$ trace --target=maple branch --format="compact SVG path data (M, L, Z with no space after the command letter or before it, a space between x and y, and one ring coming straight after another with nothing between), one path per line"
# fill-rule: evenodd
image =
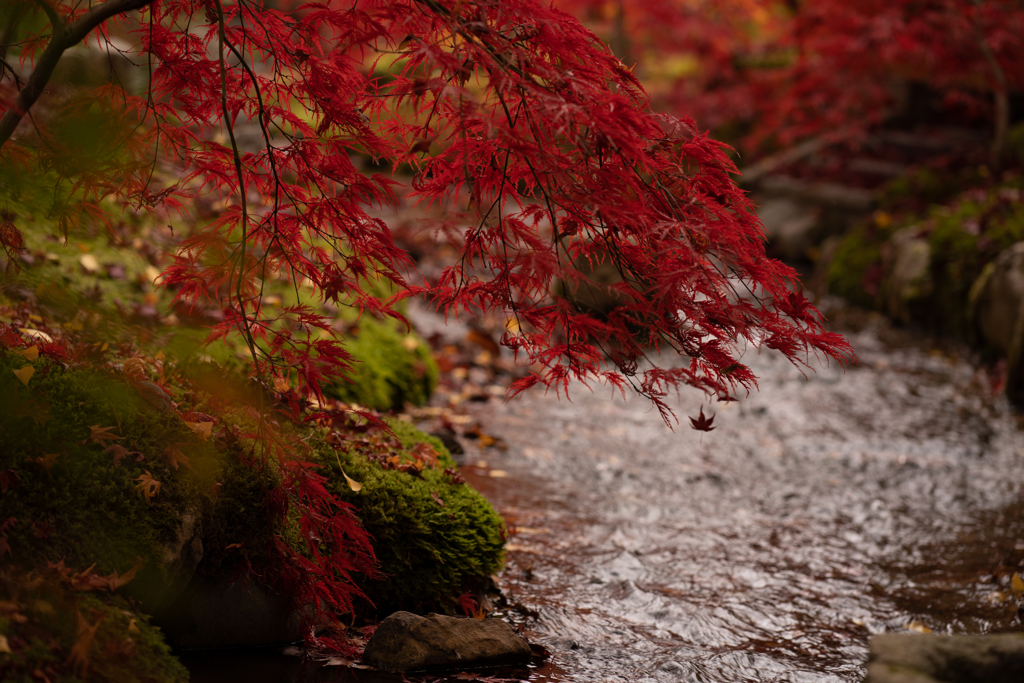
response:
M90 9L72 24L67 24L47 0L36 0L50 20L52 28L51 38L24 86L19 92L12 105L0 118L0 148L7 143L21 121L42 94L64 52L80 42L92 31L113 16L142 8L150 4L155 0L109 0Z

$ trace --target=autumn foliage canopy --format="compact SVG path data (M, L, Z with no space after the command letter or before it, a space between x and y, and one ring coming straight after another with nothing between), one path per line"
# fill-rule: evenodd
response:
M537 382L564 389L571 378L598 378L637 389L664 410L667 390L689 384L721 398L752 388L756 379L740 358L745 345L775 349L799 363L814 353L843 358L850 351L840 336L822 330L819 315L805 300L790 269L764 257L761 229L749 201L729 177L735 169L722 148L689 120L651 112L642 86L608 49L569 15L533 0L462 2L434 0L330 2L274 9L257 2L109 0L87 10L74 2L23 2L22 13L49 17L21 44L20 59L37 70L24 84L10 77L3 82L4 165L49 169L69 187L66 210L99 214L112 202L160 213L182 209L193 196L220 197L226 205L217 218L183 239L163 281L185 302L215 301L227 314L219 332L242 332L250 342L257 375L289 377L300 385L299 395L318 395L320 383L350 362L341 343L320 334L329 323L311 306L298 305L271 312L261 305L261 282L272 274L312 285L324 299L355 306L366 314L400 316L393 306L406 297L424 295L447 311L506 310L511 322L502 342L537 370L514 387L517 391ZM110 82L84 97L52 101L50 112L24 119L35 80L49 53L78 39L101 45L113 31L130 37L138 49L130 57L147 76L147 88L138 94ZM436 235L459 246L462 258L433 283L410 276L410 260L370 208L396 202L395 185L387 175L361 173L351 161L355 153L412 169L415 198L452 207ZM87 112L100 110L111 134L124 136L86 164L50 125ZM600 316L555 291L574 292L597 262L613 263L622 280L612 285L616 305ZM263 142L255 151L238 149L234 132L242 121L257 125ZM683 361L661 368L644 362L650 349L674 349ZM393 297L372 296L370 283L389 281Z

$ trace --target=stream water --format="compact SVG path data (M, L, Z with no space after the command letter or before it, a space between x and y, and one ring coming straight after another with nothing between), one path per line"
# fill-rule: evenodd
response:
M529 635L553 652L550 661L532 676L539 681L853 682L862 680L871 634L903 629L954 633L1023 630L1018 604L1007 595L1013 570L1024 572L1024 432L1003 399L994 399L982 372L946 354L888 340L884 327L850 334L860 362L847 370L833 365L805 373L774 354L747 356L760 380L760 390L735 403L714 405L716 430L706 434L681 426L671 432L643 399L574 387L570 401L537 390L513 401L479 408L475 416L508 446L469 452L468 478L518 527L501 585L511 602L537 611L537 618L519 616ZM677 401L679 418L697 414L701 396L694 393Z
M1004 399L994 397L986 374L947 352L926 349L879 324L849 335L860 363L846 370L834 365L803 372L775 354L746 356L760 379L760 390L734 403L704 405L705 414L715 413L715 430L705 434L681 425L670 431L644 399L574 386L569 400L535 390L507 403L472 404L472 415L499 444L483 449L469 443L463 473L517 528L500 582L510 604L505 614L552 653L529 680L579 682L852 682L862 680L870 635L884 631L987 632L1024 629L1019 603L1008 594L1012 573L1024 569L1024 430ZM194 681L286 680L293 665L272 657L260 662L241 656L235 664L192 664ZM316 680L386 680L337 666ZM699 412L701 394L681 396L674 407L682 420Z

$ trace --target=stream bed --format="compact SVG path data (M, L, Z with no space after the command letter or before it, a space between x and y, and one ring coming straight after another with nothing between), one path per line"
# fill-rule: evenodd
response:
M533 390L512 401L479 407L472 413L505 448L468 449L466 475L517 528L501 585L526 633L552 652L550 660L530 677L537 681L853 682L863 680L869 636L886 631L969 633L1022 630L1020 602L1009 595L1012 572L1024 570L1024 431L1003 398L994 398L986 373L939 350L926 351L882 326L848 335L860 359L854 368L820 367L804 372L773 353L745 357L760 379L760 390L739 401L702 407L716 416L712 433L692 431L685 416L697 416L702 396L694 392L677 400L675 411L683 422L670 431L647 402L637 396L612 396L607 388L572 387L569 400Z
M856 366L795 367L777 354L749 352L744 359L759 377L759 390L735 402L707 405L697 391L685 392L673 405L681 423L671 431L643 398L573 385L569 399L534 389L513 400L459 405L490 439L464 440L463 474L515 527L499 583L508 603L502 614L550 652L549 659L521 674L536 682L859 683L863 678L870 636L887 631L978 633L1024 630L1024 600L1011 594L1010 577L1024 568L1024 433L1021 419L993 389L991 376L947 349L933 349L877 320L848 336L860 360ZM400 682L401 676L312 664L272 651L185 656L194 683L306 681ZM694 432L687 420L702 408L715 416L713 432Z

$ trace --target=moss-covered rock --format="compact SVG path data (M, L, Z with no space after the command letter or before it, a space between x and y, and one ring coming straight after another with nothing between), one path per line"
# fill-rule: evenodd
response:
M148 617L134 610L123 598L107 593L85 593L74 590L58 572L44 572L25 574L0 573L0 634L7 648L0 655L0 680L10 683L34 683L40 680L63 682L97 680L113 683L186 683L189 679L188 672L172 654L158 629L150 624Z
M970 190L947 205L934 205L923 215L910 212L894 223L886 213L876 215L874 223L857 228L845 237L829 267L827 279L830 291L859 306L891 309L894 297L899 299L899 310L907 312L908 320L936 332L963 337L969 336L971 328L968 316L971 287L987 265L1004 249L1024 238L1024 204L1021 200L1024 184L1019 179L987 190ZM890 282L896 269L892 267L902 252L899 244L893 242L894 235L905 235L912 224L915 240L926 240L928 256L927 286L914 286L909 289L897 282Z
M220 478L224 459L211 443L203 442L176 414L153 407L143 398L143 393L117 374L70 367L42 355L31 362L15 349L0 349L0 470L7 480L0 518L17 520L6 530L11 563L28 568L63 560L70 566L84 568L93 565L102 573L127 572L139 561L143 566L131 590L149 604L168 599L188 581L198 559L192 551L201 531L200 522L211 485Z
M385 579L360 583L379 613L401 608L434 607L464 590L466 583L489 576L500 569L503 561L504 527L501 518L479 493L461 481L454 461L439 440L395 419L389 423L398 440L395 444L378 435L367 440L378 442L361 449L355 444L334 448L323 441L316 445L317 457L330 473L330 491L358 508L361 522L374 539L374 547ZM347 480L346 476L362 487L356 492Z
M380 410L400 410L407 402L417 406L426 403L436 386L438 375L438 369L428 345L416 334L401 331L398 321L380 320L364 315L357 323L349 328L345 348L354 358L356 363L348 381L340 381L329 388L328 393L343 401L354 403Z

